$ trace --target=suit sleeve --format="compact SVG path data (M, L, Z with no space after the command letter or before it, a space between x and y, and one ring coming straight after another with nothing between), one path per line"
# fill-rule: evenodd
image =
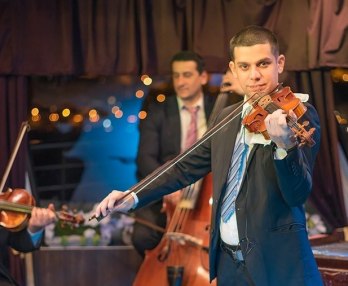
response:
M320 142L320 127L318 115L314 107L308 104L307 107L307 111L299 121L303 123L304 119L309 121L310 128L315 128L313 138L316 143L313 147L305 146L296 148L288 153L284 160L275 160L274 162L277 175L278 181L283 197L290 207L298 206L304 203L310 194L312 187L312 181L313 169L316 157L319 150Z
M8 245L18 251L23 252L29 252L34 250L38 248L38 246L36 247L33 245L32 240L30 235L26 229L24 229L18 232L9 232L8 239Z

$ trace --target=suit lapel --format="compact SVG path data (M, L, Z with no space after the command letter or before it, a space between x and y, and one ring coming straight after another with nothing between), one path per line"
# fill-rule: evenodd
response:
M254 145L248 157L248 159L246 163L246 166L241 183L241 188L239 193L237 194L239 195L241 193L242 187L244 183L246 176L246 175L248 172L249 166L252 159L255 154L255 153L257 149L258 147L259 149L260 144L254 144Z
M214 102L215 100L212 96L204 95L204 107L205 115L207 123L208 123L210 115L211 115L214 105Z

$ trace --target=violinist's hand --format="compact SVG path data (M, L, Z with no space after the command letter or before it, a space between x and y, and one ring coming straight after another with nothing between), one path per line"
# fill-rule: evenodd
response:
M102 202L98 205L96 209L95 216L97 219L101 215L104 217L111 213L115 211L123 212L127 212L129 210L133 207L134 207L135 203L133 196L129 194L125 197L125 193L130 193L130 191L125 192L117 191L112 191L108 196L104 198Z
M32 210L31 216L29 220L28 227L28 229L32 234L41 230L47 225L52 223L56 221L57 219L55 212L55 208L54 208L53 204L49 204L48 208L40 208L34 207Z
M287 150L295 146L297 142L293 132L288 125L286 119L287 115L285 111L281 109L278 110L268 115L265 119L265 123L267 131L272 141L280 148ZM295 113L291 110L289 110L289 116L296 121L297 119Z

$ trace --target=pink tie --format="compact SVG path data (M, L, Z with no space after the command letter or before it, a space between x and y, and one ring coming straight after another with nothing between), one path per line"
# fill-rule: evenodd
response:
M190 147L196 142L198 137L197 126L197 113L199 109L199 106L194 106L196 107L185 107L186 110L190 113L191 117L190 124L189 124L186 136L185 146L184 150L188 149Z

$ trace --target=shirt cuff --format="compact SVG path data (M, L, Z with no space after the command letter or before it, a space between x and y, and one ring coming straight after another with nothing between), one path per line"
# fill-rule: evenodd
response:
M132 208L133 209L135 209L138 204L139 200L137 196L134 192L132 192L130 193L133 198L135 202Z
M41 241L42 236L43 232L43 229L37 232L33 233L28 230L30 229L27 229L27 231L29 234L31 238L32 242L34 246L38 246L40 241Z
M276 148L274 154L274 159L277 160L283 160L287 155L287 151L285 149L281 148Z

